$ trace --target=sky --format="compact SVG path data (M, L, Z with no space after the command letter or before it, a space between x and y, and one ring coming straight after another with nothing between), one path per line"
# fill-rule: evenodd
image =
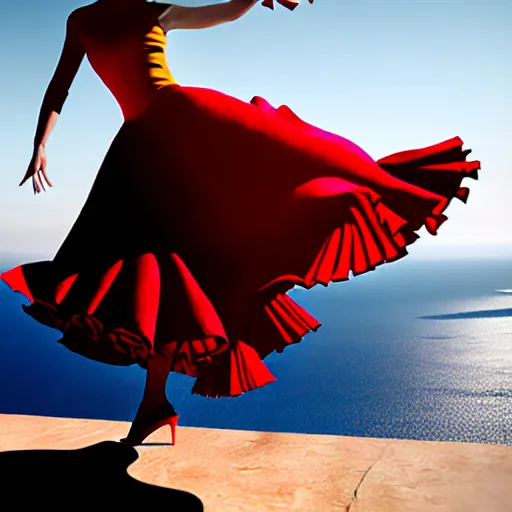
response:
M376 159L401 150L427 146L458 135L473 152L471 157L482 161L479 181L465 180L472 191L467 206L455 200L446 212L449 218L435 238L421 230L421 239L410 248L420 257L478 254L485 255L512 254L512 171L508 148L512 140L512 0L316 0L312 6L305 0L292 13L279 5L272 11L258 5L237 21L207 29L174 31L168 34L167 59L172 73L180 84L213 88L247 101L255 95L263 96L275 106L286 104L306 121L353 140ZM57 251L82 208L107 149L122 123L120 108L84 59L54 132L47 143L48 174L55 187L34 197L30 183L17 187L31 158L33 137L40 103L61 51L66 18L72 10L86 3L74 0L0 0L0 142L1 152L0 193L0 253L30 254L51 258ZM180 5L196 6L216 2L179 0Z

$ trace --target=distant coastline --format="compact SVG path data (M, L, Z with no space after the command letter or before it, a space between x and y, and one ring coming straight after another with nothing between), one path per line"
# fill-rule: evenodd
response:
M416 242L408 247L408 251L415 259L442 260L448 259L452 260L457 259L503 259L510 258L512 261L512 244L506 244L452 245L444 245L437 243L439 240L424 240L423 236Z

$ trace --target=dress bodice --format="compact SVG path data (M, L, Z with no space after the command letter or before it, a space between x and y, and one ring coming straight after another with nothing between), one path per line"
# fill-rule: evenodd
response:
M130 119L136 116L150 104L159 89L176 82L167 66L165 51L166 43L166 35L157 18L162 11L162 4L147 3L143 1L120 4L100 1L74 13L77 19L76 25L83 46L91 66L114 96L119 104L125 119Z

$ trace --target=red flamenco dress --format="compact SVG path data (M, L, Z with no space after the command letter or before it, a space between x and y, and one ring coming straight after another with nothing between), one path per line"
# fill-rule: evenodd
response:
M164 54L166 36L158 22L159 5L142 2L124 12L122 21L118 10L109 17L95 12L95 5L73 11L68 21L69 46L87 55L90 63L120 104L125 120L107 154L80 215L53 260L20 265L2 274L0 278L31 301L23 310L39 322L63 332L60 343L77 354L112 365L144 365L155 352L162 352L172 359L172 370L197 378L191 392L209 397L236 396L275 380L262 360L273 351L281 352L321 324L286 294L295 286L306 288L342 281L403 257L423 225L433 236L446 217L443 212L453 197L466 201L469 189L460 186L464 177L477 178L478 162L465 161L470 150L464 150L458 137L425 148L401 152L376 161L349 140L301 121L286 105L276 109L259 96L248 103L213 90L177 85L167 67Z

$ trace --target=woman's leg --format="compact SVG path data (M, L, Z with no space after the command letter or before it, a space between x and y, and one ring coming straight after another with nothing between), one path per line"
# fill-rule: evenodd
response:
M166 397L166 384L169 372L171 368L171 359L162 353L157 353L147 360L147 369L144 393L136 415L129 432L128 438L136 437L153 424L165 418L176 414L173 407Z
M160 407L168 402L166 395L166 383L171 367L171 360L165 355L161 353L157 353L148 359L147 364L147 371L144 392L142 400L139 409L144 408L152 409Z

